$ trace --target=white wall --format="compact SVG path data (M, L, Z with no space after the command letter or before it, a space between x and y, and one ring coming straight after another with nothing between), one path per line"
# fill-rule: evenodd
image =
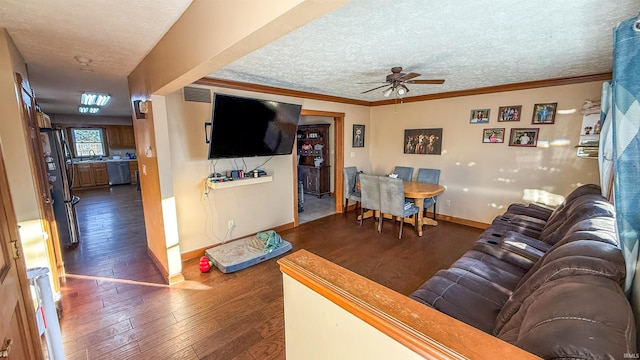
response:
M286 358L291 359L320 360L330 359L337 360L366 359L371 360L378 359L382 360L393 359L424 359L419 355L331 301L287 275L283 273L283 291L284 295Z
M206 190L205 179L212 171L221 172L228 169L240 168L244 166L242 159L223 159L211 161L207 159L208 148L204 138L204 122L209 121L211 116L211 104L194 102L183 102L181 90L166 96L172 179L176 206L181 252L186 252L212 246L218 243L294 222L294 185L293 181L295 161L294 156L275 156L265 164L261 166L269 157L244 158L248 170L260 165L269 175L273 175L273 181L268 183L214 190ZM368 124L369 109L367 107L306 100L303 99L217 88L205 87L221 93L301 104L304 109L345 113L345 129L351 129L354 121ZM355 165L361 168L370 168L367 153L358 148L360 157L345 159L345 166ZM345 150L348 154L352 146L350 132L345 135ZM227 225L229 220L234 220L236 227L228 234Z
M370 156L373 164L373 171L380 174L392 172L394 165L412 166L416 169L424 167L441 169L440 183L446 186L446 190L438 199L438 213L465 219L488 223L498 214L502 213L510 203L522 201L525 189L531 189L565 195L577 186L586 183L599 183L597 160L578 158L574 147L578 142L582 119L582 115L579 111L585 99L600 99L601 82L580 84L426 101L376 107L372 108L370 137L372 141ZM442 155L403 154L404 129L416 129L421 128L443 128ZM558 110L577 110L569 114L556 114L555 124L531 125L534 103L558 102ZM535 128L540 128L538 147L512 147L507 144L510 128ZM523 105L520 122L497 122L498 106ZM482 143L483 128L506 128L504 144ZM489 124L469 124L470 110L491 108Z

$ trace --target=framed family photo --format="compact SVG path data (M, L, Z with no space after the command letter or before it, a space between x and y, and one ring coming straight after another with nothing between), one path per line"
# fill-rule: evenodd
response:
M483 137L482 142L485 143L503 143L504 141L505 128L489 128L483 130Z
M353 127L353 138L352 147L357 148L364 147L365 133L365 125L354 124Z
M498 122L520 121L520 117L522 109L522 105L515 105L513 106L505 106L499 107L498 114Z
M532 120L532 124L554 124L557 105L557 103L542 103L538 104L535 104L533 114Z
M404 138L404 154L425 154L440 155L442 146L442 128L437 128L435 129L405 129Z
M510 135L509 146L535 147L537 146L537 142L539 130L539 128L512 128Z
M472 124L487 123L489 122L490 109L472 109L470 115L470 123Z

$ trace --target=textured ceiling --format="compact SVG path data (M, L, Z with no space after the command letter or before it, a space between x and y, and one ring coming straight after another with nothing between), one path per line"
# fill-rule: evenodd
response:
M411 71L423 74L418 79L444 78L444 85L408 85L411 96L470 89L503 84L604 73L612 70L612 28L621 21L637 15L640 9L638 0L605 1L601 0L549 1L478 0L474 1L456 0L445 1L431 0L354 0L346 5L211 74L212 77L369 101L383 100L382 89L365 94L360 93L377 86L374 82L383 82L391 67L402 66L405 72Z
M30 81L40 105L47 113L76 113L82 91L95 91L113 94L112 102L101 111L100 115L119 115L130 116L127 76L156 44L190 4L192 0L111 0L107 1L83 0L0 0L0 27L6 28L28 65ZM93 60L85 69L73 58L78 54Z
M611 72L612 29L620 21L638 15L640 8L638 0L511 1L507 0L446 1L424 0L354 0L345 6L294 31L274 42L216 71L212 77L370 101L383 100L382 89L365 94L360 94L382 82L394 65L423 75L416 79L445 78L445 85L409 85L411 96L536 80ZM126 77L153 47L190 4L192 0L0 0L0 27L5 27L28 64L30 79L41 107L48 113L76 114L80 94L84 91L106 92L113 95L112 101L100 115L130 116ZM77 54L94 60L85 69L73 59Z

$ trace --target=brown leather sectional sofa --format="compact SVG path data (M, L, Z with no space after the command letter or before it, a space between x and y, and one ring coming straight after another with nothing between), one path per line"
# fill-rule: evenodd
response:
M479 238L472 249L467 252L448 269L441 270L414 292L410 297L488 333L546 359L620 359L637 355L635 322L630 305L622 290L625 277L625 263L616 237L614 208L600 193L597 185L585 185L573 191L559 207L553 210L535 205L513 204L505 214L496 218L493 223Z

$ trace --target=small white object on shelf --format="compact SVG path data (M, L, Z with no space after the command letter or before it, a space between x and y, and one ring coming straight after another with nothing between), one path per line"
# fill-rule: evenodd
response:
M273 180L273 176L262 176L256 178L252 177L248 177L240 179L236 179L229 181L209 181L209 179L206 180L208 187L214 189L220 189L240 186L256 184L270 182Z

